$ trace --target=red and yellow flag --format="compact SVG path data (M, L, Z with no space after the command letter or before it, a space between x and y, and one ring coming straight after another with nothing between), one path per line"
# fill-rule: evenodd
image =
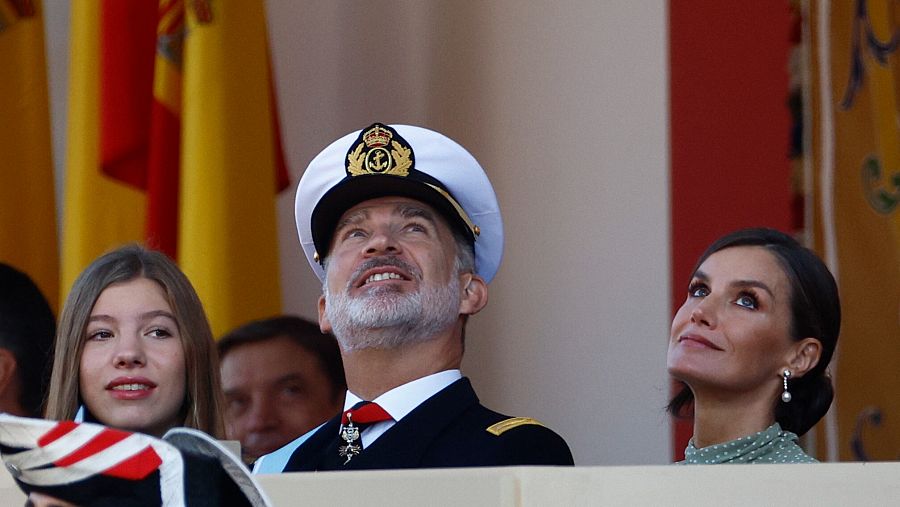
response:
M27 273L40 288L52 305L56 309L59 280L54 182L51 147L49 107L41 1L0 0L0 64L4 70L0 76L0 125L4 126L0 139L0 261Z
M836 356L831 368L836 386L836 399L826 423L820 458L849 460L896 459L900 454L900 380L897 370L900 362L900 135L898 99L900 92L900 10L889 0L841 0L809 3L811 70L810 118L812 146L810 166L813 170L813 230L817 246L838 279L843 309L842 331Z
M280 313L280 297L275 206L276 191L287 186L287 174L282 157L269 62L265 14L262 0L221 2L170 0L80 0L73 5L83 17L73 16L73 95L78 84L84 110L78 126L70 124L70 136L76 136L81 147L70 147L69 173L84 174L67 187L67 192L108 192L124 209L104 209L104 199L79 200L71 209L67 205L64 250L67 263L66 281L70 283L81 269L99 253L123 242L141 240L175 258L198 290L216 334L249 320ZM76 51L80 45L91 74L75 81ZM81 157L70 155L81 149ZM102 228L89 226L100 221Z

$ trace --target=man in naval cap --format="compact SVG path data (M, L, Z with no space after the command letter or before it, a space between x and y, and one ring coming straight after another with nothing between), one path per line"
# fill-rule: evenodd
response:
M348 386L343 413L324 424L290 453L283 471L527 465L573 465L570 450L561 437L532 418L504 416L481 405L469 380L460 373L467 319L484 308L488 300L488 285L500 267L503 245L503 227L496 196L483 168L463 147L443 135L417 126L375 124L336 140L313 159L299 183L295 209L299 236L308 261L324 285L317 305L321 331L334 333L340 345Z

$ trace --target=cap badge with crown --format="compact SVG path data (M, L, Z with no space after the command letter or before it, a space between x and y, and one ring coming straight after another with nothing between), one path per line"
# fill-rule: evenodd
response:
M348 175L355 176L378 174L406 177L414 163L414 155L411 147L393 129L382 124L376 123L366 130L362 131L356 141L347 154L346 167Z

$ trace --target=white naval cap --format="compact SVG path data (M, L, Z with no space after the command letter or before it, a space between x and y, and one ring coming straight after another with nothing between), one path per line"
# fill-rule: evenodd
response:
M475 272L487 282L491 282L499 267L503 252L503 224L495 192L485 172L472 155L456 142L441 134L421 127L376 123L366 128L346 135L329 145L310 162L298 185L295 203L295 216L300 241L308 261L320 280L324 280L324 272L321 262L327 255L335 228L343 213L360 202L384 196L404 196L425 202L440 212L452 227L473 242L475 254Z

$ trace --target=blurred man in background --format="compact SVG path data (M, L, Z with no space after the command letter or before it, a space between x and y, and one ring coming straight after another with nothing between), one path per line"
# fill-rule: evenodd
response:
M272 452L311 430L341 411L346 385L339 348L333 336L321 333L318 325L297 317L283 316L251 322L232 331L221 338L218 343L221 365L222 384L226 399L225 421L227 438L240 441L244 463L252 463L261 455Z

